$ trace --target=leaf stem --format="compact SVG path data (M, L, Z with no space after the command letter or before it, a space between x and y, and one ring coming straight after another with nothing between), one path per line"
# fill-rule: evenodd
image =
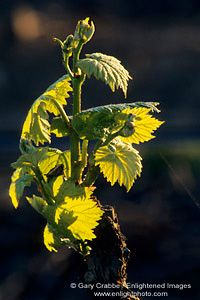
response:
M99 174L100 174L100 170L99 166L95 166L94 153L101 147L109 145L110 142L120 134L121 130L120 128L120 130L112 134L109 134L105 141L99 140L96 144L94 148L93 154L91 156L89 160L90 164L90 166L88 172L83 182L83 186L87 186L88 187L92 185L96 180Z
M87 163L87 159L88 153L87 155L88 140L83 140L82 147L82 153L81 168L84 169L86 167Z
M121 132L121 128L120 130L112 134L109 134L108 136L101 146L105 146L109 145L112 140L118 136L119 136L120 132Z
M74 77L74 76L69 66L69 55L66 55L63 51L63 64L65 68L71 79L72 81Z
M77 62L79 59L80 53L83 45L80 41L78 45L74 50L73 55L73 70L74 74L73 81L73 90L74 94L73 109L73 116L81 112L81 87L84 80L83 75L82 77L80 73L79 75L79 70L80 70L77 66Z
M54 203L50 196L49 197L49 193L46 190L44 185L45 183L45 181L41 172L39 168L33 168L33 170L36 176L37 180L38 181L39 181L39 186L41 187L40 191L43 197L49 205L53 205ZM36 182L37 183L38 185L38 182Z
M52 101L56 107L59 111L64 123L65 123L65 124L67 128L68 130L69 128L69 123L70 125L69 119L65 111L58 101L56 99L52 99Z

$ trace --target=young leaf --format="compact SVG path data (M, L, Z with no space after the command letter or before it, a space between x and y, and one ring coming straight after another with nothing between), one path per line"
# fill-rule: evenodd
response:
M62 202L57 205L50 205L44 208L43 213L44 217L47 218L49 224L53 226L62 238L66 238L73 242L75 238L83 241L87 240L91 240L96 237L93 232L94 228L98 225L98 221L102 218L103 212L94 200L87 196L85 198L81 197L73 199L69 197L65 197L65 201Z
M118 181L120 187L122 184L126 187L128 192L132 186L137 176L140 176L142 168L141 160L142 160L137 150L135 150L130 144L119 142L121 141L117 138L108 146L104 146L99 148L95 154L95 165L99 165L101 171L107 179L113 185Z
M128 71L122 66L120 61L117 59L111 56L106 55L101 53L94 53L92 54L86 54L87 58L83 59L80 59L77 64L77 65L89 78L92 74L97 78L95 79L100 79L110 86L111 90L114 92L116 87L116 89L121 88L123 91L126 99L126 95L128 83L128 79L132 79L130 76Z
M61 137L68 136L69 134L69 130L67 129L65 124L62 118L60 117L55 117L57 118L53 118L50 129L50 132L55 134L57 137Z
M43 144L46 142L51 143L50 132L50 125L48 121L49 116L47 112L52 113L57 116L59 115L59 111L57 107L54 102L55 99L62 106L67 104L65 98L69 97L68 91L72 91L69 81L70 79L68 75L65 75L57 81L48 88L45 93L40 96L33 104L28 114L23 126L21 138L33 140L36 145Z
M132 144L133 143L138 144L141 142L145 142L156 137L151 134L155 131L155 130L161 126L164 122L158 120L151 116L149 113L151 111L150 107L149 109L144 107L140 107L138 108L130 109L130 107L121 112L127 114L131 113L135 115L134 122L134 128L135 130L133 134L129 137L120 137L120 139L124 142Z
M11 197L13 206L16 208L18 207L19 201L23 194L24 189L26 186L30 186L34 179L34 175L27 175L25 174L23 169L21 168L17 168L13 174L11 178L11 182L12 180L9 190L9 196Z
M94 112L94 113L86 111L80 114L78 114L74 117L72 121L72 125L75 130L81 139L94 140L98 139L102 139L106 134L108 134L112 127L118 124L115 124L114 114L112 112L105 110L101 110L98 112Z
M87 197L83 199L80 197L73 200L69 198L67 200L65 197L65 202L57 206L55 217L55 221L58 225L61 221L71 232L75 238L83 240L91 240L95 238L95 234L93 233L93 229L98 225L98 221L102 218L103 213L97 205L91 198Z
M160 104L157 102L144 102L138 101L137 102L118 104L109 104L109 105L93 107L89 109L85 110L84 110L78 115L82 115L90 113L98 113L102 111L107 111L110 113L114 113L116 112L125 110L126 108L130 108L132 109L136 107L143 107L151 109L152 112L156 112L158 113L161 111L156 107Z
M87 43L92 37L94 33L95 29L94 24L91 20L91 26L89 23L89 17L88 17L84 20L80 20L77 25L76 28L74 36L74 46L76 47L78 45L79 41L83 44Z
M47 202L42 198L34 195L31 197L33 198L27 197L26 198L30 204L37 212L42 214L44 207L47 206Z
M134 102L136 103L118 104L114 104L103 106L96 107L83 111L75 116L72 120L72 125L75 130L81 139L95 140L104 138L108 133L114 132L120 129L124 124L127 119L130 112L134 109L140 111L139 108L143 107L147 107L153 111L160 112L155 106L159 103L147 102ZM130 107L130 111L128 110Z
M70 180L68 180L63 182L59 189L57 187L58 194L57 192L57 195L55 190L54 192L56 195L55 199L57 203L63 202L64 201L68 201L64 199L70 199L68 198L75 199L81 199L90 198L90 197L92 194L92 190L87 187L83 187L80 185L76 186L74 182ZM55 188L56 190L56 187Z
M48 173L54 168L58 165L61 164L63 165L63 172L65 177L68 178L71 176L71 167L70 163L71 157L71 153L72 152L68 151L63 152L57 149L55 149L49 148L48 152L47 153L47 158L42 160L39 165L40 171L41 171L43 175L47 176Z
M66 229L66 225L64 228L64 233L59 232L58 229L61 226L53 226L48 223L47 224L44 230L44 243L46 247L50 252L54 251L57 252L61 245L66 245L70 248L74 248L76 251L85 256L89 254L91 249L87 244L87 241L85 241L78 239L74 238L70 230Z
M17 168L31 168L34 172L36 167L37 169L38 167L41 162L42 161L48 158L47 151L48 153L49 148L47 147L44 148L38 148L40 149L35 148L35 150L33 153L29 153L23 154L19 157L17 161L11 164L12 167L16 169Z
M60 247L62 243L60 238L59 238L58 234L54 233L54 231L55 231L51 225L47 223L44 230L44 243L46 247L50 252L54 251L57 252Z

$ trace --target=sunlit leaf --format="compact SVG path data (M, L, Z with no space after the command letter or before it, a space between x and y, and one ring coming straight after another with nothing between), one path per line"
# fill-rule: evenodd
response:
M60 221L67 226L68 230L70 230L75 238L83 240L91 240L95 238L94 229L98 224L98 222L101 218L103 214L102 210L98 207L96 202L90 198L82 198L80 197L73 200L70 198L65 198L65 202L59 205L56 210L55 218L55 222L59 224Z
M54 197L55 199L57 195L60 189L60 188L64 181L63 178L62 174L61 176L59 176L56 178L55 179L52 183L53 198Z
M119 139L115 139L111 145L107 146L100 147L95 154L95 165L99 165L100 169L103 174L107 179L113 186L117 181L121 187L122 183L127 189L129 191L135 180L141 174L142 166L141 161L142 159L139 154L138 151L133 148L130 144L122 143Z
M159 103L147 102L136 102L134 103L118 104L114 104L103 106L96 107L83 111L75 116L72 120L72 125L81 139L95 140L104 138L107 134L112 133L120 129L124 124L127 119L130 112L128 108L132 109L137 108L143 107L147 107L153 111L160 112L155 106Z
M49 149L47 148L49 147L44 147L46 148L38 148L40 149L35 148L35 150L33 153L29 153L23 154L19 157L17 161L11 164L12 167L15 168L23 168L28 167L33 169L34 172L36 167L37 169L41 161L48 158L47 153Z
M54 251L57 252L60 247L62 243L61 244L61 240L57 234L53 232L55 231L52 226L47 223L44 230L44 243L46 247L50 252Z
M57 81L48 88L45 93L40 96L33 104L28 114L23 127L21 138L29 139L34 141L36 145L43 144L46 142L51 143L50 130L50 125L48 121L49 116L48 112L55 115L59 115L59 110L55 105L53 100L55 100L61 105L67 105L65 98L69 97L68 91L72 91L69 81L70 79L68 75L65 75Z
M11 182L12 180L9 190L9 196L11 197L13 206L16 208L18 207L19 201L23 194L24 190L25 187L30 186L34 179L34 175L27 175L25 174L23 169L19 168L17 168L13 174L11 178Z
M15 168L23 168L28 167L33 169L34 172L36 168L39 168L42 174L46 176L49 171L57 165L59 164L63 164L64 168L64 174L67 179L71 174L70 163L71 155L70 151L67 151L63 152L57 149L50 148L46 147L43 148L35 148L35 151L31 153L28 153L21 155L15 163L12 163L12 167Z
M42 173L46 177L50 170L60 164L63 164L63 168L64 176L67 178L69 178L71 174L71 166L70 162L71 158L71 153L72 152L68 151L63 152L57 149L52 149L50 147L47 153L47 158L42 160L39 165L39 167Z
M122 112L126 114L133 113L131 114L135 115L134 122L134 126L135 132L129 137L120 137L123 142L139 144L141 142L145 142L156 137L152 135L152 134L155 130L161 126L164 122L160 121L159 120L155 118L150 114L148 113L152 110L150 108L138 107L140 108L136 108L132 109L128 108L123 111Z
M37 212L42 213L42 212L44 208L47 204L47 203L43 198L33 195L32 198L28 197L26 197L26 198L30 204Z
M57 205L50 205L44 208L43 213L44 217L47 218L49 224L53 226L62 238L68 238L73 243L75 238L83 241L88 240L95 238L94 229L98 224L98 221L102 218L103 212L94 200L86 196L87 197L82 197L71 199L73 198L65 197L65 200Z
M64 181L60 187L57 194L56 195L55 199L57 203L65 201L65 199L71 198L73 199L77 199L81 198L82 199L89 198L92 194L92 189L91 189L87 187L83 187L80 185L76 186L74 181L68 180L66 181Z
M95 53L91 54L86 54L86 58L84 59L80 59L77 64L77 65L89 78L92 74L97 78L95 79L100 79L110 86L111 90L114 92L116 87L116 89L121 88L123 91L126 98L126 95L129 78L130 80L131 78L128 71L122 66L120 61L114 57L113 56L109 56L101 53Z

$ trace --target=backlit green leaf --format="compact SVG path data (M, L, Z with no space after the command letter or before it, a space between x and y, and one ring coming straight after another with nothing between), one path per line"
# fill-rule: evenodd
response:
M78 199L80 198L82 199L89 198L92 194L92 190L87 187L83 187L80 185L75 185L75 182L70 180L68 180L63 182L58 191L55 198L57 203L65 201L68 201L64 199L68 199L70 198L74 199Z
M122 183L127 189L129 191L138 175L140 176L142 168L141 160L142 160L137 150L136 150L129 144L123 143L117 138L108 146L104 146L99 148L95 154L95 165L99 165L101 171L107 179L113 186L117 181L121 187Z
M32 198L28 197L26 197L31 206L37 211L37 212L42 213L44 208L47 204L47 203L43 198L33 195Z
M95 238L95 234L93 232L94 228L98 225L98 221L102 218L103 213L99 207L98 207L96 202L90 198L87 197L83 199L80 197L73 200L69 198L67 201L65 197L65 203L62 203L57 207L55 217L55 222L58 223L62 220L62 221L72 233L75 238L83 240L91 240ZM69 225L68 224L68 219L70 220ZM73 217L73 222L71 221Z
M109 56L101 53L94 53L92 54L86 54L87 59L80 59L77 64L77 65L89 78L92 74L97 78L95 79L100 79L110 86L111 90L114 92L116 87L116 89L121 88L123 91L126 98L126 95L129 78L130 80L131 78L128 71L122 66L120 61L114 57L113 56Z
M95 140L104 138L107 134L112 133L120 129L124 124L127 119L130 112L125 110L129 109L138 109L141 107L147 107L153 111L160 112L155 106L159 103L147 102L136 102L134 103L118 104L114 104L103 106L96 107L83 111L75 116L72 120L72 125L81 139Z
M42 160L39 165L40 170L45 177L50 171L52 169L58 165L61 164L63 164L64 171L63 169L64 175L67 179L68 178L71 176L71 166L70 162L71 158L71 153L72 152L68 151L63 152L57 149L52 149L50 147L47 153L47 158Z
M47 223L44 230L44 243L46 247L50 252L54 251L57 252L60 247L62 243L60 237L59 239L59 235L54 232L55 231L51 225Z
M50 129L50 132L55 134L57 137L61 137L68 136L69 134L69 130L67 129L65 124L62 118L60 117L55 117L57 118L53 118Z
M126 114L133 113L131 114L135 115L134 122L134 132L131 136L127 137L120 137L120 139L124 142L132 144L133 143L138 144L141 142L146 142L156 137L151 134L165 122L159 120L155 118L150 114L148 113L152 110L150 108L140 107L132 109L128 108L123 111L122 112Z
M49 171L59 164L63 164L64 171L64 175L66 178L70 177L71 173L70 162L71 156L71 152L69 151L65 151L63 152L58 149L46 147L42 148L37 147L39 148L32 148L35 150L31 152L33 153L26 153L21 155L16 162L12 163L11 166L16 169L17 168L31 168L34 172L36 168L39 168L42 174L46 176Z
M44 208L43 213L44 217L47 218L49 224L53 226L63 239L66 238L73 242L75 238L83 241L87 240L91 240L96 237L93 232L94 228L98 225L98 221L102 218L103 212L94 200L87 196L86 197L82 197L71 199L73 198L65 197L65 200L57 205L50 205Z
M19 201L23 194L24 190L24 189L26 186L30 186L34 179L34 175L27 175L25 174L23 169L19 168L16 169L11 178L11 182L12 180L9 190L9 194L12 200L13 205L16 209L18 207Z
M12 167L16 169L17 168L23 168L27 167L33 169L31 170L35 171L35 169L39 167L40 164L43 160L48 158L47 152L49 151L48 147L44 147L46 148L35 148L35 150L33 153L29 153L23 154L19 157L17 161L11 164Z
M51 143L50 130L50 125L48 121L49 116L47 112L52 113L57 116L59 115L59 111L54 102L55 99L62 106L67 104L65 98L69 97L68 91L72 91L69 81L70 79L68 75L65 75L57 81L48 88L45 93L40 96L33 104L28 114L23 127L21 138L29 139L34 141L36 145L43 144L46 142Z

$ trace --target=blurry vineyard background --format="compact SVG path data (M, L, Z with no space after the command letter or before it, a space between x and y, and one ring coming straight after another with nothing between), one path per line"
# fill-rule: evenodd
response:
M194 201L200 201L200 68L200 3L194 0L162 1L135 0L131 1L114 0L108 1L51 1L15 1L7 0L0 4L0 192L0 300L40 300L89 299L87 290L69 289L70 282L77 282L78 266L80 258L74 251L64 248L57 254L48 252L44 247L42 233L45 222L29 205L24 198L20 205L19 209L15 211L8 196L8 190L12 171L9 165L16 160L19 154L18 145L22 124L33 101L52 83L64 74L59 46L51 40L55 36L64 40L67 35L74 32L77 21L88 16L95 22L96 32L91 42L84 47L83 53L100 52L117 57L130 72L133 79L129 84L127 101L120 90L114 94L103 82L98 82L93 78L85 83L83 89L83 109L95 106L113 103L141 101L153 101L160 102L161 113L158 118L166 121L156 133L156 139L136 147L143 157L143 167L142 177L137 180L131 191L127 194L124 188L120 189L117 184L112 189L101 176L98 181L96 194L102 203L114 205L117 211L122 231L127 237L127 244L132 253L128 271L128 282L136 283L184 283L193 285L191 290L168 290L170 300L193 300L200 299L199 281L200 263L200 211ZM69 145L68 140L59 140L59 146L63 149ZM67 110L71 111L72 103L69 98Z

